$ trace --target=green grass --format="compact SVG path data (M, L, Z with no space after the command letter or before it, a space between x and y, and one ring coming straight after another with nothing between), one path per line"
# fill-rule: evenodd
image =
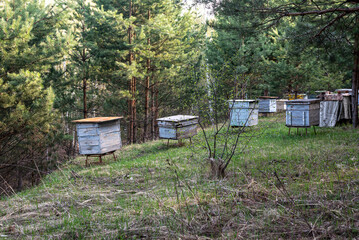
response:
M276 239L280 238L305 239L356 238L359 233L359 132L347 125L334 128L317 128L317 135L310 129L306 137L304 129L300 129L301 135L297 135L294 130L290 136L283 122L283 114L273 117L260 119L260 125L246 131L240 138L240 144L227 171L227 177L219 180L211 178L202 133L193 140L195 144L179 147L173 141L168 148L167 141L163 140L123 147L117 154L118 161L114 162L111 156L105 157L103 165L84 166L85 158L78 157L44 178L40 185L0 200L0 238L45 239L53 238L58 239L105 239L172 238L195 239L199 237L213 239ZM238 129L232 129L233 137ZM246 148L249 137L253 136Z

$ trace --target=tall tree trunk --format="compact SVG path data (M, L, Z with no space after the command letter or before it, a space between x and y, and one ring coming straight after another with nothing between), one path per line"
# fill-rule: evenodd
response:
M83 79L83 117L86 118L87 118L87 95L86 97L87 91L87 80L85 76Z
M159 131L157 121L159 114L159 102L158 95L159 91L157 87L155 89L155 119L154 123L155 139L159 138L158 137L158 135Z
M133 126L134 122L133 115L133 105L132 101L133 93L133 78L131 75L129 82L129 90L131 97L128 101L128 118L127 137L128 143L131 144L133 143ZM128 29L128 42L131 46L132 42L132 26L130 25ZM133 55L131 48L130 48L129 52L129 56L128 61L130 67L132 65ZM131 18L132 14L132 1L130 0L129 7L129 18Z
M82 51L82 55L81 58L83 66L83 117L86 118L88 117L87 108L87 74L85 69L86 69L85 65L86 61L86 50L85 47ZM85 25L83 25L83 31L85 31Z
M149 57L147 60L147 74L145 82L145 114L144 125L143 138L143 142L145 142L147 138L148 132L149 114L149 100L150 102L149 96L150 78L149 73L150 75L150 67L151 63ZM150 38L147 39L148 48L150 51ZM148 10L148 20L150 20L150 10Z
M151 100L152 98L151 107L151 137L153 141L155 138L155 86L153 83L151 90Z
M136 143L137 133L137 119L136 98L136 79L134 76L132 79L133 86L132 87L132 120L133 118L132 125L132 142L130 143Z
M265 90L264 91L264 96L268 96L269 92L269 90L267 89Z
M355 129L358 125L358 95L359 75L359 33L356 33L355 37L354 50L354 66L353 70L352 89L352 112L353 126ZM359 23L359 20L357 19L356 23Z

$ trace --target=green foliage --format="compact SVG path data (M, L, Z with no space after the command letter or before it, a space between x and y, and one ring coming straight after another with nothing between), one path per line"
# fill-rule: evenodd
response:
M5 0L0 6L0 116L0 174L11 182L15 175L13 170L17 169L19 185L21 189L21 173L27 168L29 174L33 173L36 164L40 165L42 158L38 157L44 153L46 146L50 147L50 140L54 131L54 121L56 116L53 110L54 93L51 87L44 87L48 84L44 81L48 76L52 65L57 64L59 60L66 51L66 45L71 39L64 30L63 26L64 12L60 7L54 6L51 10L45 7L44 3L40 4L37 0L31 1L18 0L12 1Z
M228 86L228 90L235 88L238 73L237 69L243 69L248 81L249 88L240 85L240 88L253 98L259 95L268 94L282 96L287 92L307 92L312 93L316 90L334 90L341 87L350 87L349 81L351 77L352 53L351 47L346 40L352 41L353 14L347 14L342 16L338 13L319 15L311 15L301 18L285 18L281 19L286 12L318 11L317 6L322 6L321 10L339 7L351 7L346 3L326 2L314 3L305 1L296 3L281 1L223 1L214 9L217 14L217 18L209 24L216 30L209 44L207 56L212 67L219 69L225 62L233 65L224 85ZM339 20L327 25L338 16Z

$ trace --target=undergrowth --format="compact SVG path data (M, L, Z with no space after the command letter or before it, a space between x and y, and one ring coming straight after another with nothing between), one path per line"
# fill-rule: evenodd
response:
M247 130L240 144L246 144L246 134L251 135L253 130L258 132L246 148L240 145L231 163L224 179L214 179L210 177L206 154L200 133L191 144L185 140L185 146L179 146L173 141L167 147L167 141L161 140L139 145L126 146L116 152L118 161L114 161L111 156L105 157L103 165L96 165L93 158L90 167L85 167L84 157L78 157L44 178L39 186L2 198L0 202L0 238L43 239L140 239L290 239L353 239L359 236L359 131L345 125L334 128L317 129L317 135L310 129L307 136L302 128L299 134L293 133L288 136L288 129L284 126L283 115L279 117L262 118L258 127Z

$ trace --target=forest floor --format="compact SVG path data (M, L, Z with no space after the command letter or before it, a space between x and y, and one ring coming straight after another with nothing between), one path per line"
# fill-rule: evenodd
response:
M61 166L53 173L45 177L40 185L13 195L0 199L0 238L13 239L174 239L343 239L354 239L359 237L359 129L353 130L349 124L333 128L317 128L317 135L309 128L307 136L304 129L299 129L302 134L298 134L294 130L290 136L284 122L284 114L260 119L260 124L242 135L242 139L258 130L245 149L241 144L230 165L225 178L220 180L211 178L201 133L196 137L191 145L187 139L184 146L178 146L174 140L168 147L166 139L140 144L125 146L117 152L117 162L111 156L105 157L103 165L92 164L86 168L84 157L79 157Z

